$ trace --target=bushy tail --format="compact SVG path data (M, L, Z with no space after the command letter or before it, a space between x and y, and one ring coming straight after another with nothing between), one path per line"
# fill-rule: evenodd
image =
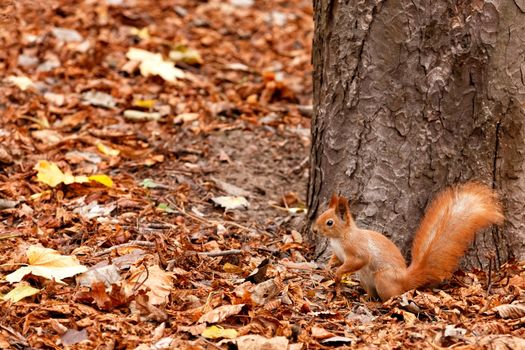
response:
M414 289L421 286L438 283L451 276L457 266L459 261L474 238L477 231L493 224L501 224L504 220L501 206L495 192L487 186L477 183L465 183L448 189L439 194L434 200L427 211L414 238L412 250L412 262L407 271L405 290Z

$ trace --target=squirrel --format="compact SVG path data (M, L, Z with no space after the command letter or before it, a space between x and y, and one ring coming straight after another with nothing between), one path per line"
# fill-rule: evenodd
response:
M410 290L425 286L435 285L450 277L475 236L476 232L493 224L502 224L505 218L497 194L490 188L475 181L451 187L441 192L433 201L426 212L414 237L412 248L412 261L408 267L398 247L385 236L377 232L358 228L351 215L347 199L333 195L329 204L329 208L318 217L313 226L313 231L328 237L333 253L328 266L340 263L335 275L335 282L339 283L344 274L357 272L362 286L370 296L384 301Z

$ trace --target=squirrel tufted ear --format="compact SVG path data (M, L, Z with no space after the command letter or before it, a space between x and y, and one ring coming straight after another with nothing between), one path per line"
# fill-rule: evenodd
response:
M338 198L337 209L338 212L341 217L344 221L349 222L351 221L351 217L349 205L348 201L344 196L343 198L342 196Z
M329 204L329 208L336 208L336 207L338 203L338 198L335 193L332 196Z

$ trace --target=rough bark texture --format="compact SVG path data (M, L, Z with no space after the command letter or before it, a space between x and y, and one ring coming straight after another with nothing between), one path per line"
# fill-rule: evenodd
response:
M483 262L488 252L497 252L496 262L501 263L514 254L522 255L525 251L524 239L525 213L525 164L524 160L525 114L522 106L525 100L525 0L466 1L394 0L383 1L365 0L314 0L316 30L313 53L315 114L312 125L312 164L308 195L311 221L315 218L333 192L348 196L358 225L382 232L393 239L406 253L420 219L430 199L440 190L450 184L475 179L491 185L500 191L508 220L506 226L478 236L470 262ZM318 250L322 250L324 244L317 244Z

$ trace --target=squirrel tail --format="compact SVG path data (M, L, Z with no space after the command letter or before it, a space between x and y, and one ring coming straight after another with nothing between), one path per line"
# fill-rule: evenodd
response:
M503 223L504 219L501 205L495 192L487 186L473 182L452 187L439 194L433 201L426 213L414 238L412 249L412 261L407 271L404 286L406 291L426 285L436 284L451 276L457 266L459 261L473 240L477 231L490 225Z

